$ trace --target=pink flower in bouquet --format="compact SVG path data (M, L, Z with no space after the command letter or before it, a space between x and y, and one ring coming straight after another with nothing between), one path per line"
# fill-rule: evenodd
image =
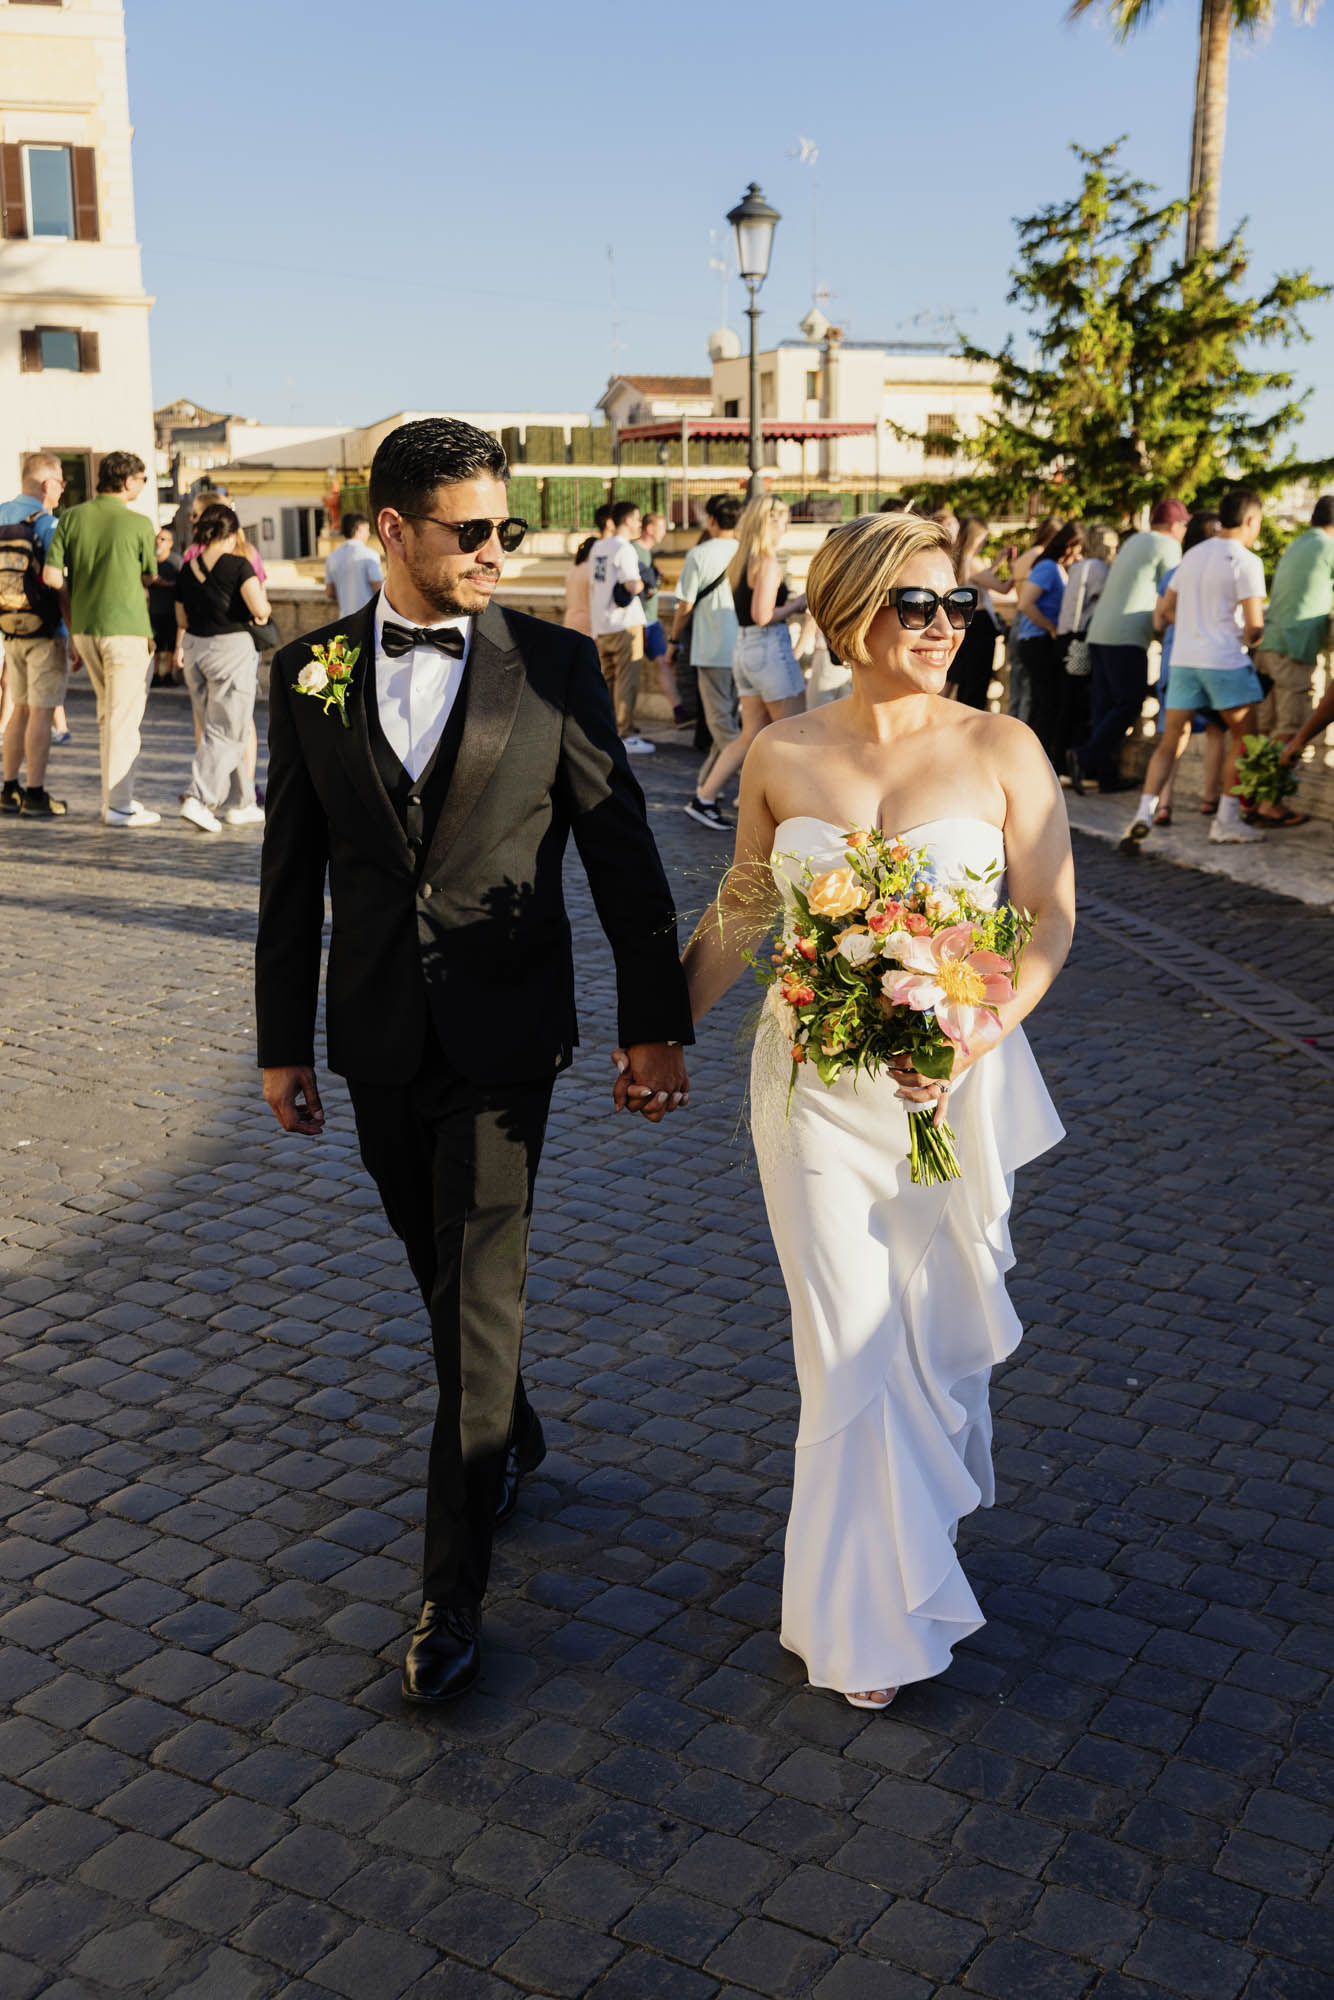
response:
M908 914L904 920L907 931L914 937L921 938L929 935L931 928L929 920L922 913L913 912Z
M886 954L898 959L901 970L886 972L881 989L888 1002L920 1012L931 1011L943 1033L968 1055L969 1037L977 1031L980 1017L1014 997L1011 963L993 951L973 949L972 927L958 924L926 938L899 932L887 942Z

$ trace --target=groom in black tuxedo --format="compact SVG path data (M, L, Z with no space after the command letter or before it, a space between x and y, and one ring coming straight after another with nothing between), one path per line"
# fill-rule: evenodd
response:
M429 419L402 425L380 443L370 473L370 504L388 560L385 587L365 609L277 652L270 675L267 804L256 959L258 1036L265 1097L285 1130L318 1135L324 1123L313 1063L326 872L333 911L327 985L327 1060L348 1081L362 1154L429 1310L439 1392L428 1470L422 1613L404 1666L403 1693L410 1702L442 1702L466 1691L479 1674L479 1625L495 1523L513 1509L518 1478L541 1462L546 1444L518 1373L532 1192L553 1085L577 1043L572 942L562 894L562 857L572 834L615 958L619 1040L628 1056L613 1101L656 1120L689 1100L682 1045L693 1039L671 895L619 737L595 651L587 638L492 604L506 554L520 545L526 524L508 517L506 459L494 437L458 420ZM357 655L346 690L344 727L321 661L340 636Z

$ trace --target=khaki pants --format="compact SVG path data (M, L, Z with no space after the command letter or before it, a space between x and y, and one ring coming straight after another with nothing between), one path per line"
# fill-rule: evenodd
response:
M73 644L87 671L96 696L103 808L129 809L134 799L134 776L140 749L140 729L146 705L153 661L152 643L141 636L74 635Z
M1291 737L1301 728L1312 712L1312 686L1315 668L1272 650L1259 650L1255 656L1256 669L1272 679L1273 685L1257 709L1256 729L1267 736L1276 732L1285 737Z
M595 640L604 676L612 697L618 732L624 739L634 734L634 720L644 648L644 627L638 624L630 629L600 635Z

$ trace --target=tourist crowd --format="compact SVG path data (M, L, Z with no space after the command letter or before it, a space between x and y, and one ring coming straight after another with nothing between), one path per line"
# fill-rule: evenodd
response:
M1034 730L1053 766L1072 791L1141 792L1125 841L1134 847L1171 821L1174 771L1193 734L1204 736L1202 801L1212 840L1241 842L1305 822L1291 807L1237 797L1237 762L1250 732L1273 736L1292 760L1334 715L1328 694L1316 711L1312 691L1334 604L1334 496L1324 496L1279 559L1268 586L1255 546L1264 518L1259 495L1235 486L1213 510L1194 512L1171 496L1153 506L1147 526L1121 537L1108 524L1047 516L1027 543L994 548L989 523L939 507L932 516L953 536L957 577L978 595L949 672L949 695L978 709L1000 699ZM69 739L63 704L69 671L85 670L97 701L103 822L123 829L157 825L162 815L135 795L141 727L151 684L183 683L192 704L197 749L178 802L181 819L204 834L261 822L254 712L261 649L276 644L262 560L224 496L206 492L183 504L174 527L158 529L134 506L148 477L139 457L115 451L100 461L95 499L57 513L64 484L59 458L36 452L23 461L21 493L0 505L0 632L4 633L0 813L52 820L67 810L45 785L51 748ZM731 829L724 805L751 744L768 722L838 697L851 681L788 581L784 545L791 513L779 496L720 493L707 500L703 530L684 558L668 633L660 613L667 518L626 501L600 507L564 578L564 624L594 639L626 754L645 758L656 749L635 720L645 667L703 756L686 814L715 833ZM344 618L365 605L383 580L367 516L349 512L325 568L325 596ZM1143 712L1158 640L1158 741L1144 778L1122 775L1123 749Z

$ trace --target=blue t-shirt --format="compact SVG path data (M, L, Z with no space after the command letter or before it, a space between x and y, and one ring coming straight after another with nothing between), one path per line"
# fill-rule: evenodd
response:
M0 504L0 525L13 525L32 519L35 540L43 559L47 554L58 523L56 516L42 507L40 500L31 495L19 495L13 500Z
M1043 558L1029 570L1027 581L1039 587L1037 607L1053 626L1057 624L1065 590L1065 575L1057 561ZM1025 615L1020 618L1017 637L1021 640L1049 635L1031 619Z
M58 525L56 516L44 508L35 496L22 494L7 502L0 503L0 526L13 525L31 520L33 525L33 535L39 554L45 560ZM62 618L58 623L54 636L65 636L65 626Z

